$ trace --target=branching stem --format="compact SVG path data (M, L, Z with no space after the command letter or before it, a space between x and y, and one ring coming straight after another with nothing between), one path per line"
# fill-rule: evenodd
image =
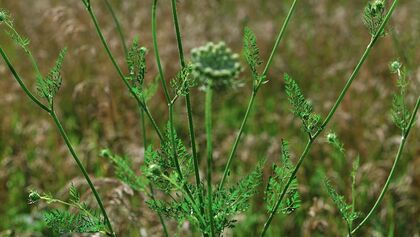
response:
M248 103L248 107L247 108L238 133L227 161L222 178L219 184L219 191L224 185L227 177L229 173L230 167L233 159L235 155L242 135L248 120L249 115L252 108L254 104L256 95L260 88L263 82L261 79L254 88L250 99ZM266 65L262 75L263 75L263 79L267 75L269 70L272 64L274 57L279 45L283 38L290 21L292 15L293 15L297 2L297 0L294 0L284 21L282 25Z
M346 94L352 83L357 76L362 66L366 60L371 51L371 50L379 38L390 18L396 7L398 0L394 0L384 20L376 33L372 38L366 49L352 73L350 77L347 81L343 89L338 98L334 104L328 115L318 131L313 135L311 135L305 148L294 170L293 175L289 179L286 186L284 188L280 197L277 201L276 206L270 214L265 224L262 232L261 237L265 236L265 234L269 227L275 214L283 199L288 189L290 184L295 177L298 171L310 150L313 143L316 139L325 129L331 120Z
M162 142L163 140L163 136L156 122L151 114L151 113L147 106L142 100L132 89L127 79L124 75L121 69L112 53L106 40L103 34L91 5L90 4L88 8L87 6L87 10L94 24L95 28L96 31L107 53L107 54L116 70L120 78L121 78L131 94L135 99L139 107L143 109L160 139Z
M191 146L193 159L195 179L197 187L201 186L201 182L199 170L198 154L197 152L195 136L193 116L190 96L189 89L187 89L185 97L188 120L189 133ZM176 0L171 0L171 4L173 20L175 29L178 48L180 63L182 69L186 66L183 47L180 29L179 24L176 4ZM199 194L200 209L204 215L203 200L203 194L201 191Z
M382 189L380 194L377 199L375 203L366 216L351 232L351 234L355 234L369 219L377 208L381 202L390 184L396 169L396 167L402 155L408 136L413 125L415 121L416 115L419 109L420 105L420 97L418 97L415 107L411 115L409 124L404 133L401 139L401 142L395 159L387 179Z

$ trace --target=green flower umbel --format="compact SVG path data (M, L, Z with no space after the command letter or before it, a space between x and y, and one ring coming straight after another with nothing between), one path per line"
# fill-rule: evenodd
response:
M242 69L242 67L239 61L239 55L232 53L231 49L227 47L223 41L216 44L212 42L210 42L200 48L194 48L191 52L192 55L193 75L197 78L204 89L211 85L212 89L216 89L221 90L238 86L239 82L237 79Z

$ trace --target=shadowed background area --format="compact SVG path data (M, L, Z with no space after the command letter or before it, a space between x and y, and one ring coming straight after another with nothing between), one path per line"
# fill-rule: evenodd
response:
M139 118L134 99L128 93L104 51L91 22L80 0L0 0L0 8L7 9L14 19L17 29L31 40L31 47L44 75L53 64L61 48L68 47L69 52L64 63L62 88L55 101L58 113L89 172L93 176L120 236L162 236L158 218L142 201L146 198L113 178L113 171L109 161L99 156L100 150L108 147L117 153L126 155L138 166L144 160ZM324 175L330 177L340 193L350 199L351 163L359 155L361 166L358 174L356 208L363 213L371 207L387 177L400 142L400 131L391 121L390 111L393 92L397 90L395 75L389 72L389 62L397 58L407 67L410 84L407 101L411 108L420 92L419 44L420 40L420 0L407 0L400 3L391 19L386 36L376 45L330 125L344 143L347 155L344 160L335 154L324 138L318 140L298 175L303 206L290 216L277 216L272 225L269 236L344 236L345 225L327 194L323 182ZM300 128L300 121L292 115L284 90L283 74L287 72L297 80L306 96L310 98L315 110L325 117L368 43L370 36L362 21L363 8L367 1L323 0L299 1L284 39L277 53L268 77L269 81L259 93L228 181L234 182L247 173L263 158L267 158L269 164L279 159L281 138L289 140L293 161L303 151L306 137ZM64 198L71 183L87 191L86 185L49 117L30 102L12 77L5 64L0 61L0 236L49 236L39 213L47 207L27 205L28 190L35 189ZM264 0L179 0L180 23L187 59L191 49L203 45L209 41L223 41L237 53L241 53L243 26L249 25L256 34L263 58L267 59L281 24L292 1ZM362 230L359 236L420 236L420 120L415 124L393 182L376 214ZM219 180L245 110L252 86L249 70L245 70L241 77L245 85L235 90L215 92L214 113L215 182ZM151 1L115 0L112 2L128 41L138 36L141 44L149 48L147 80L152 81L158 73L152 51L151 16ZM178 54L169 1L161 0L158 9L158 39L166 78L173 78L179 69ZM250 212L238 217L239 222L235 231L227 232L225 236L254 236L261 228L266 217L263 207L263 188L261 194L253 198ZM92 1L105 35L120 65L124 65L123 49L112 19L102 0ZM35 91L34 73L23 51L14 45L3 31L0 35L0 43L29 87ZM205 169L204 93L194 88L192 92L193 108L202 173ZM148 104L160 127L167 122L167 108L163 92L160 88ZM187 145L189 140L184 103L178 103L175 109L177 130ZM180 236L192 236L186 225L178 229ZM147 131L157 147L157 140L151 126L147 123ZM265 182L270 174L270 165L266 165ZM170 229L176 230L176 224L169 221Z

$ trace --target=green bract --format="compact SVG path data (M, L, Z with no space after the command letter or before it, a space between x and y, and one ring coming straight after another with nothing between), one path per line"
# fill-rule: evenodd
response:
M200 48L194 48L191 52L194 76L199 80L203 88L207 88L211 83L211 87L219 90L238 86L238 82L237 78L242 70L242 67L239 61L239 55L232 52L230 48L229 49L223 41L216 44L212 42L210 42Z

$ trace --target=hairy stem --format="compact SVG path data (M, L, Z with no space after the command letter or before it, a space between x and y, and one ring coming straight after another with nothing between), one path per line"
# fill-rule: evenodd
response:
M255 87L250 98L246 112L242 121L241 126L237 135L228 159L227 163L225 167L223 175L219 185L219 189L223 188L224 185L229 172L232 161L235 155L244 129L247 123L250 112L254 104L256 95L263 82L259 81ZM290 21L291 17L292 16L296 6L297 0L294 0L284 21L282 25L279 33L277 37L269 58L263 72L263 76L267 76L268 73L273 61L274 57L279 45L283 38Z
M416 115L419 109L420 105L420 96L417 100L415 107L411 115L409 124L404 133L401 139L401 142L398 151L391 169L387 179L382 189L380 194L375 203L366 216L350 233L355 234L369 219L375 211L381 202L390 184L396 169L398 163L402 155L408 136L413 125L415 121Z
M213 155L212 132L212 99L213 91L211 87L211 81L206 90L205 107L205 125L206 129L207 151L207 197L208 209L211 231L211 236L214 237L215 235L214 219L212 203L212 173Z
M384 20L379 28L377 32L372 38L366 49L352 73L350 77L347 81L343 89L335 103L321 127L313 136L311 135L307 144L294 170L293 175L289 179L286 186L284 188L281 195L276 204L276 208L271 212L264 226L261 236L262 237L264 236L271 223L273 218L285 195L288 189L290 184L295 177L297 173L308 153L314 141L325 129L331 120L337 109L341 103L352 83L357 76L362 66L366 60L371 51L371 50L377 41L390 18L399 0L394 0L394 1Z

